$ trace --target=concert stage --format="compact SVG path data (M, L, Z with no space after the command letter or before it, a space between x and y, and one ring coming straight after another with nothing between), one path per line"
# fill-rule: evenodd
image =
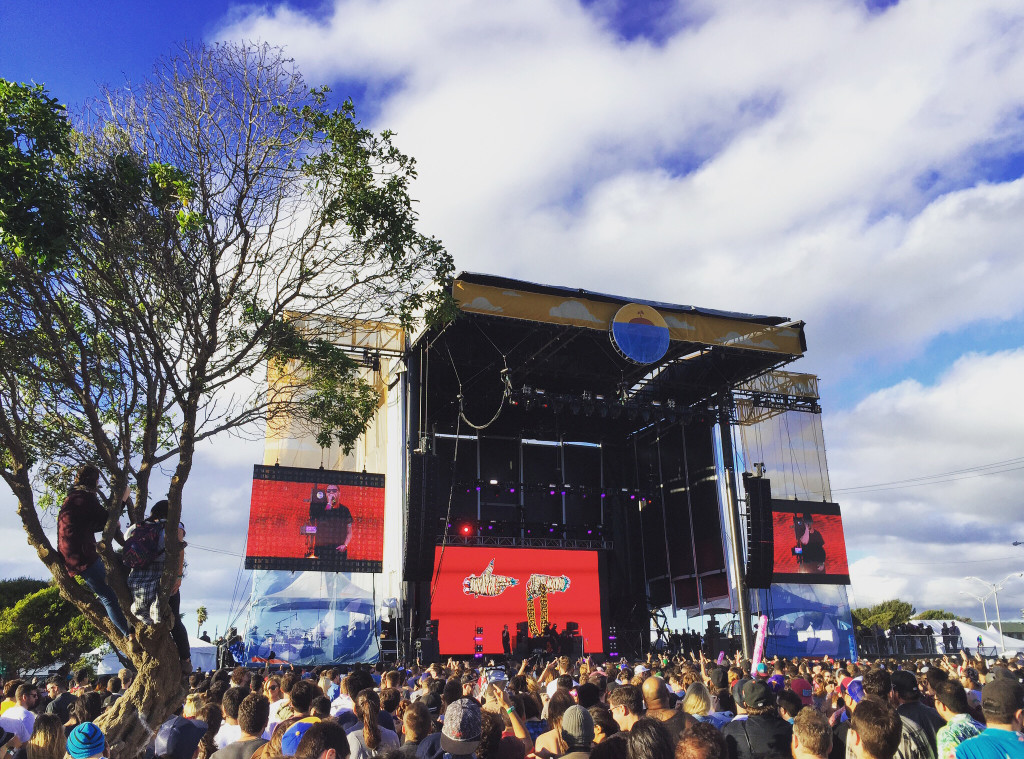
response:
M440 655L502 654L501 629L526 622L536 638L548 623L578 623L582 647L589 652L634 654L650 628L649 609L668 606L695 609L731 595L725 536L740 530L730 429L736 418L736 396L751 382L797 359L805 350L803 323L788 318L717 311L466 273L452 287L461 312L451 324L425 330L409 348L406 445L409 451L404 574L407 584L408 640L426 637L428 620L436 620Z
M641 655L651 644L652 630L669 640L665 609L703 616L706 609L729 609L745 650L750 650L750 619L765 612L770 620L767 652L843 653L852 650L842 518L828 488L816 377L781 370L805 352L803 323L789 318L726 312L466 273L452 282L459 315L450 323L427 328L412 339L399 325L342 322L332 338L360 364L363 378L380 393L377 413L354 449L320 448L300 422L278 421L268 429L263 464L255 468L246 567L255 571L243 632L247 657L276 655L300 664L347 663L385 658L490 657L505 654L504 626L513 655L567 651L615 657ZM301 368L267 377L273 391L301 389Z

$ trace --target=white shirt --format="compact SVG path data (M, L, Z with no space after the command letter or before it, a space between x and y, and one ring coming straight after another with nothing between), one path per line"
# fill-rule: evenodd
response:
M27 710L18 704L9 708L0 715L0 725L3 729L15 734L20 740L23 743L28 741L33 731L35 718L35 714Z
M341 712L353 710L353 701L347 694L341 694L331 702L330 713L332 717L337 717Z
M240 725L236 724L232 725L224 721L215 737L215 742L218 749L225 748L227 745L240 739L242 732Z

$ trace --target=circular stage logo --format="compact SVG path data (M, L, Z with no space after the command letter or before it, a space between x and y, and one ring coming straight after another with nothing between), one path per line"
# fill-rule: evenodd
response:
M666 353L670 340L668 327L663 317L653 307L632 303L620 308L613 318L610 333L612 343L625 358L639 364L649 364L660 360Z

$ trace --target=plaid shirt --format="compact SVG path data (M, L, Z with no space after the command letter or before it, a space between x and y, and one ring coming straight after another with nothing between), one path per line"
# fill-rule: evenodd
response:
M977 722L967 713L955 715L948 723L937 731L937 749L938 759L956 759L956 747L961 743L969 738L979 735L986 727Z
M165 535L161 533L159 546L161 551L160 558L154 561L148 566L132 570L128 576L127 582L133 596L131 611L136 616L145 624L159 624L162 620L158 601L159 581L164 568L163 553ZM133 525L126 533L126 537L130 537L135 528ZM180 534L184 534L183 526L179 525Z

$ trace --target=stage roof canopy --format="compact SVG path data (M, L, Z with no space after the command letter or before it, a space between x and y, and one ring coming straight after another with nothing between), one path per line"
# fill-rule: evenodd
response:
M803 323L783 317L729 312L622 297L571 288L544 285L484 274L462 273L453 282L453 294L462 313L447 327L427 329L412 348L430 347L430 395L461 396L476 416L495 407L505 389L567 399L578 396L583 403L601 400L665 404L680 409L695 406L717 393L799 358L806 350ZM629 330L639 330L663 340L649 362L630 355Z

